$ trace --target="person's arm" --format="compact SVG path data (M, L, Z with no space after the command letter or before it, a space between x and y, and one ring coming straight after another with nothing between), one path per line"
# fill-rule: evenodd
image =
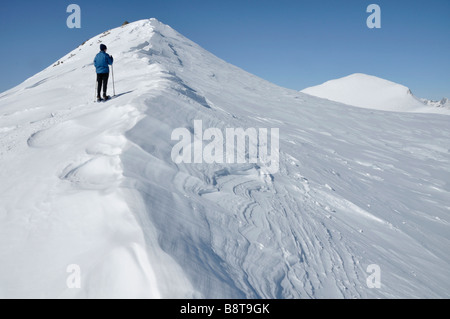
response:
M109 55L108 57L108 61L107 61L109 65L112 65L114 61L113 57L111 56L113 55Z

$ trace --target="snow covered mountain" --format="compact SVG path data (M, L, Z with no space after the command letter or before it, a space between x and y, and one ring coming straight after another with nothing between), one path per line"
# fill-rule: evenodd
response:
M389 111L406 112L435 113L441 113L450 115L450 109L442 108L445 102L441 105L432 101L418 99L412 93L410 89L402 85L370 75L356 73L339 79L328 81L320 85L308 88L301 91L302 92L314 96L354 106L372 109Z
M117 298L139 297L144 298L347 298L450 297L450 117L436 114L389 113L347 106L276 86L222 61L159 21L151 19L134 22L96 36L44 70L0 96L0 297ZM172 158L174 129L185 128L195 136L194 150L200 138L195 122L202 120L204 130L214 128L222 132L229 128L279 128L279 172L268 173L264 165L247 162L242 164L176 163ZM105 103L94 103L94 68L92 62L100 43L105 43L115 60L114 71L117 98ZM368 288L368 265L379 265L381 272L381 288ZM81 286L67 285L73 275L79 275Z
M432 107L445 108L450 109L450 100L447 98L443 98L439 101L437 101L425 99L420 99L424 104Z

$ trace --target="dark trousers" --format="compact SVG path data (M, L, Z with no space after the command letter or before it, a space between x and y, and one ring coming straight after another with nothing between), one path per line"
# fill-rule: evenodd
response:
M99 96L103 86L103 91L104 95L106 95L107 89L108 80L109 76L109 73L100 73L102 74L97 74L97 96Z

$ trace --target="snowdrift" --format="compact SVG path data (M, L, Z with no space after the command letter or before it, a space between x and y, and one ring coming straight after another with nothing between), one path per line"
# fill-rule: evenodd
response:
M351 107L276 86L219 59L159 21L151 19L134 22L96 36L20 85L0 95L0 297L8 298L307 298L450 297L450 219L450 128L447 115L389 113ZM201 120L204 128L215 128L222 132L229 128L279 128L279 172L269 175L262 164L175 163L171 156L173 145L172 132L180 127L194 133L195 120ZM95 74L92 62L100 43L105 43L115 59L114 71L117 97L105 103L94 103ZM381 268L381 289L370 289L367 284L369 266L374 264ZM398 91L407 96L403 89L393 87L395 97Z

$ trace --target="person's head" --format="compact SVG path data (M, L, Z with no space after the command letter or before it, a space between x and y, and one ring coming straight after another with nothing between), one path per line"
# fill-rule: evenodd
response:
M105 51L106 53L107 47L107 46L103 44L100 45L100 50L103 51Z

